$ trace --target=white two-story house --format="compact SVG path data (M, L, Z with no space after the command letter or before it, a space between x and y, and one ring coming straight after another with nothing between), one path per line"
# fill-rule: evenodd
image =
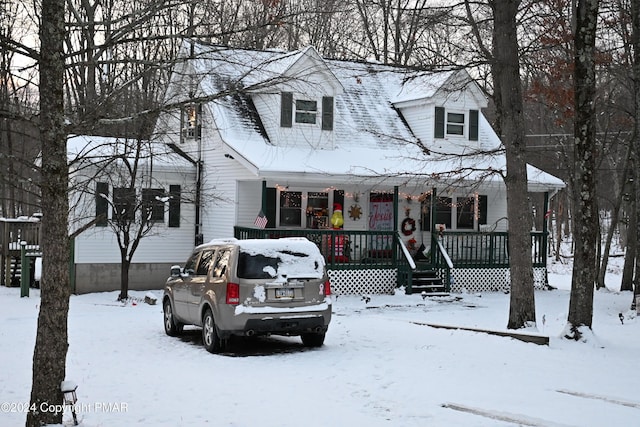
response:
M186 46L183 60L177 65L164 101L175 108L159 118L156 133L162 142L195 161L202 197L194 230L195 241L231 236L244 238L298 235L315 239L326 255L335 288L344 293L386 292L407 281L397 261L409 255L447 266L436 275L445 280L447 291L508 288L506 194L502 176L506 165L501 143L482 113L488 100L465 70L422 71L363 62L327 60L310 47L293 52L242 50L196 43ZM529 165L529 190L546 195L545 201L565 184L559 179ZM546 242L542 224L531 224L540 234L531 237L538 286L544 286L544 267L541 263ZM335 231L331 220L335 210L342 210L343 224ZM254 225L260 211L268 218L264 230ZM407 260L406 269L414 271L411 260Z
M158 288L168 273L167 264L184 260L194 244L224 237L259 238L302 235L316 242L325 256L335 293L388 293L403 285L408 291L477 291L503 289L509 287L506 213L505 160L501 143L482 112L488 101L466 70L423 71L363 62L322 59L312 46L293 52L241 50L195 43L186 46L165 94L166 112L159 117L153 141L162 153L168 148L183 161L149 172L165 174L153 181L156 187L170 189L170 185L194 188L193 197L183 199L177 228L170 225L169 201L156 236L142 246L132 260L133 288ZM89 253L101 253L96 247L111 237L97 226L77 239L76 268L84 255L85 271L105 267ZM538 212L546 212L548 199L565 184L559 179L529 165L529 192L542 195ZM532 222L532 251L538 288L546 284L546 230L543 221ZM92 276L92 291L118 285L115 266L110 267L112 278ZM261 212L266 219L262 225L256 220ZM114 191L102 183L101 192Z

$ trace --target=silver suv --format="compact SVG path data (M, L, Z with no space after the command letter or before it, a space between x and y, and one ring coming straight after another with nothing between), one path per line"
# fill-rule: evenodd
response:
M171 337L181 333L184 325L193 325L201 327L204 346L211 353L223 351L230 336L277 335L300 336L304 345L314 347L322 346L331 317L331 290L324 259L316 245L305 238L280 238L282 239L215 240L195 248L184 267L174 266L164 288L163 304L165 333Z

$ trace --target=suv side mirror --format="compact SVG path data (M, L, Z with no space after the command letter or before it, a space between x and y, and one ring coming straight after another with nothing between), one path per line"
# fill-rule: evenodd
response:
M176 265L175 265L171 267L170 272L171 276L174 277L180 276L182 269L180 266Z

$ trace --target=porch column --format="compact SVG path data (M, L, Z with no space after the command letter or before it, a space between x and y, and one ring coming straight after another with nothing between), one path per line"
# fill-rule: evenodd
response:
M549 192L545 192L544 195L543 210L544 214L543 219L543 228L542 226L543 233L541 245L542 256L542 260L545 266L547 262L547 252L548 234L547 236L548 230L548 221L547 214L549 211Z
M262 181L261 202L261 208L262 212L266 215L267 207L267 186L266 179Z
M430 201L430 230L429 234L431 251L430 249L431 258L430 260L431 264L435 264L436 260L437 243L433 233L437 232L435 228L436 226L436 207L437 189L434 187L432 190Z
M394 186L393 208L394 217L393 224L393 229L394 233L397 233L398 229L398 222L397 222L399 217L398 214L399 203L398 198L399 193L398 188L398 186Z
M397 259L397 250L399 242L398 243L399 238L398 233L398 210L399 206L398 195L399 195L398 186L394 186L393 209L394 218L393 219L393 232L394 230L393 238L394 244L392 244L392 259L395 260Z
M200 160L194 163L196 167L196 178L195 211L195 246L199 245L203 243L204 237L202 232L201 215L201 210L202 174L203 162Z

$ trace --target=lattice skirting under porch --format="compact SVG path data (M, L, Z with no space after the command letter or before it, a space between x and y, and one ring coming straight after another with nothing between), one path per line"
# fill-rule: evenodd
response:
M494 268L490 269L476 268L454 268L451 272L451 292L455 293L474 292L486 292L507 291L510 286L510 272L508 268ZM544 289L548 286L546 267L533 267L534 289Z
M330 279L333 293L337 295L360 295L393 294L397 286L397 269L370 269L368 270L329 270L328 274ZM495 292L508 290L510 285L510 273L508 268L495 268L491 269L475 268L454 268L451 272L452 281L451 286L451 293L476 292ZM548 286L546 267L534 267L534 289L544 289Z
M397 269L369 269L367 270L329 270L328 274L331 282L332 292L337 295L354 295L393 294L397 285Z

